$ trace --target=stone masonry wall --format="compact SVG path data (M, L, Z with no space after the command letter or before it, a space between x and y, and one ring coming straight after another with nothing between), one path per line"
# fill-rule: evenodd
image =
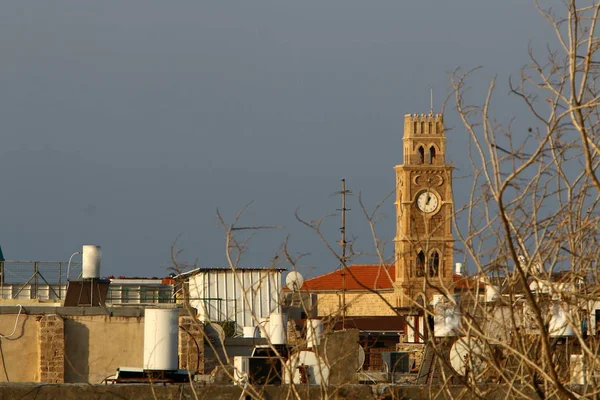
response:
M377 294L368 292L358 293L346 292L347 316L395 316L396 314ZM318 315L321 317L341 314L342 294L337 293L319 293L317 301ZM394 307L396 303L396 298L394 292L382 292L381 295Z
M204 373L204 327L202 323L192 316L181 316L179 319L180 330L179 328L179 368Z
M40 381L50 383L64 383L64 375L65 371L64 364L65 345L64 326L64 322L62 318L55 314L51 314L42 316L39 321L39 357Z

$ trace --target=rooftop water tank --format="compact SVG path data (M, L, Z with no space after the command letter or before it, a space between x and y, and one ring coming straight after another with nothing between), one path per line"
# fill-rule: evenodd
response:
M178 370L178 329L179 309L173 308L167 309L145 308L144 333L144 351L143 368L146 370Z
M444 337L457 336L461 327L461 318L459 300L459 296L455 295L448 298L440 298L434 307L434 337Z
M101 257L101 247L96 245L84 245L82 249L83 253L82 268L82 279L88 279L93 278L97 279L100 277Z
M286 344L286 323L284 314L280 313L271 313L269 317L268 334L268 338L272 344Z

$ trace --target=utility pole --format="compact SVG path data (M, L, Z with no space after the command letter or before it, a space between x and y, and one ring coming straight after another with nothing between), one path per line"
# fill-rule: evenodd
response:
M347 255L346 254L348 241L347 243L346 238L346 211L351 210L346 207L346 194L350 194L353 193L349 190L346 190L346 180L342 178L342 189L340 193L341 197L341 209L337 210L342 212L341 213L342 222L340 230L341 234L341 239L338 243L342 246L342 253L340 258L342 282L342 329L345 329L346 305L346 301L345 297L346 293L346 271L347 267L346 262Z

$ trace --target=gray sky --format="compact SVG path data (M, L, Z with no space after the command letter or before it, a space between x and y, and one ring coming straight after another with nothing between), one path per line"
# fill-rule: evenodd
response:
M225 265L223 231L218 226L214 211L218 208L231 220L245 203L254 202L241 221L249 225L283 225L285 229L257 233L242 264L246 266L265 266L288 234L292 251L311 254L300 261L307 276L330 271L338 265L312 233L294 220L295 208L309 220L339 209L339 197L330 197L344 176L355 193L362 192L367 205L373 206L394 188L393 166L401 162L403 114L429 112L429 87L434 87L437 107L448 92L448 73L458 67L484 66L474 93L484 89L488 79L498 73L499 97L496 107L500 117L517 116L517 127L528 118L516 97L507 97L507 81L526 61L529 43L542 50L552 34L530 1L354 1L348 0L283 2L279 1L70 1L32 2L20 0L0 2L0 119L2 126L0 137L0 243L8 260L65 260L84 243L103 246L103 275L165 276L171 243L180 235L181 260L208 266ZM457 118L449 112L445 123L450 127L447 160L458 166L455 175L461 175L466 138ZM349 199L348 232L357 237L356 249L372 251L367 227L355 197ZM394 230L392 201L383 208L388 218L379 224L381 237L392 241ZM325 225L329 240L338 240L338 218ZM455 188L457 203L467 201Z

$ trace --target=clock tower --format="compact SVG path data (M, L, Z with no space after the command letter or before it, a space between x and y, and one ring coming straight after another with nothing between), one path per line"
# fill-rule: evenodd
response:
M397 230L395 240L395 284L398 307L408 307L416 301L420 294L425 294L427 302L431 301L432 295L437 293L452 292L453 256L452 215L453 211L452 178L453 167L447 164L445 158L446 144L444 127L442 114L405 115L403 145L404 149L403 164L395 166L396 176L396 197L395 201Z

